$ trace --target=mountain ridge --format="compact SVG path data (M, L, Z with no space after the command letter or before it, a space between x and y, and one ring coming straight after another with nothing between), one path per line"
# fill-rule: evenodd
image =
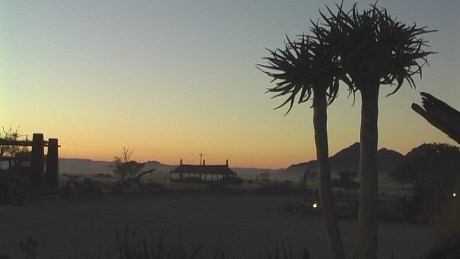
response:
M350 146L339 151L337 153L330 157L330 161L331 173L334 174L338 173L340 171L358 171L359 167L359 161L360 145L358 141ZM378 158L378 168L379 174L384 174L388 173L393 170L397 167L404 157L401 153L387 148L383 148L378 150L377 154ZM287 168L286 167L286 171L292 173L304 173L307 171L317 171L317 160L311 160L311 161L294 164Z
M82 158L60 158L60 172L66 174L81 174L85 175L100 174L112 174L114 166L113 161L94 161L90 159ZM334 175L341 171L358 171L359 165L359 156L360 144L357 142L339 151L330 157L331 173ZM286 168L275 169L261 168L230 167L236 172L246 175L258 175L263 173L292 175L290 176L302 175L307 171L317 172L317 160L309 161L291 165ZM382 148L378 150L378 168L379 174L387 174L396 168L405 156L398 152L387 148ZM144 170L156 169L157 172L167 173L179 165L168 165L155 160L145 162Z

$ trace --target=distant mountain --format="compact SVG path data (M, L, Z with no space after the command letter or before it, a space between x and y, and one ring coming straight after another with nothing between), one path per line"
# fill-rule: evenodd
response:
M285 172L285 169L274 169L254 168L242 168L234 167L236 168L231 168L236 174L244 179L256 179L261 176L269 174L270 175L270 179L277 179L277 176L280 175Z
M61 174L80 175L108 174L112 174L114 167L114 163L107 161L95 161L88 159L74 159L61 158L59 161L59 171ZM168 173L172 169L177 166L165 165L157 161L149 161L145 163L143 170L147 170L154 169L158 172Z
M60 158L59 161L59 171L61 174L78 175L113 174L114 164L115 163L107 161L95 161L88 159L78 159ZM248 179L256 179L259 175L268 173L276 178L275 176L280 174L285 169L274 169L252 168L245 168L231 167L238 175L244 177ZM156 172L159 173L167 174L173 169L177 167L177 165L167 165L157 161L147 161L142 171L156 169Z
M75 159L59 158L59 171L61 174L80 175L90 175L102 173L103 174L111 173L113 168L111 162L103 161L95 161L88 159Z
M337 173L340 171L358 171L359 167L360 145L359 143L354 143L354 144L338 152L330 158L331 173ZM404 157L403 155L395 151L384 148L378 150L378 168L379 174L384 174L388 173L393 170L397 167ZM302 174L307 171L317 171L317 160L313 160L308 162L297 164L292 165L285 170L291 173L298 174Z
M95 161L88 159L73 159L61 158L59 161L59 169L61 174L82 175L107 174L112 174L114 167L113 162L105 161ZM317 160L307 162L293 165L284 170L280 169L275 170L259 168L232 168L238 175L251 178L254 178L260 175L270 173L270 179L294 179L296 182L300 176L307 171L317 171ZM358 171L359 163L359 143L356 143L338 152L330 158L331 168L331 172L335 174L341 171ZM405 156L395 151L383 148L378 151L378 169L380 174L385 174L395 169ZM145 163L144 170L156 169L156 172L163 173L168 173L178 165L167 165L157 161L149 161Z
M419 146L415 148L414 148L406 154L405 158L410 158L417 157L423 155L430 149L430 145L428 144L423 144Z

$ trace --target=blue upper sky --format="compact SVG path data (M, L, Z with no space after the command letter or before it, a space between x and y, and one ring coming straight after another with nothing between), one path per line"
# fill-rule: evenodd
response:
M269 78L256 69L255 64L265 62L261 59L269 54L265 48L274 49L283 47L286 35L292 38L303 33L309 34L310 20L320 20L319 10L326 11L326 3L334 10L335 1L278 1L256 0L213 1L209 0L185 1L60 1L56 0L28 1L0 1L1 60L0 65L0 117L2 126L21 126L20 131L26 134L41 132L50 137L58 137L62 143L61 156L111 160L120 150L123 145L135 148L134 158L138 160L154 159L170 163L178 162L181 157L189 164L199 161L198 153L203 149L209 163L221 163L227 159L239 166L283 167L293 163L312 159L315 155L313 137L311 103L296 106L288 116L284 117L285 109L273 111L282 101L263 93L271 85ZM428 49L439 53L429 57L430 66L424 67L422 80L416 78L417 90L410 89L408 83L394 96L384 97L393 90L388 86L382 86L380 102L379 146L394 149L404 153L424 142L453 142L442 133L435 129L410 109L411 102L420 102L419 90L428 92L460 109L460 90L458 80L460 69L460 0L404 0L380 0L378 6L385 7L392 16L403 22L440 30L422 37L430 41ZM355 105L344 89L337 100L329 109L329 133L331 154L359 140L359 95ZM358 9L368 8L375 1L358 1ZM354 2L344 1L345 9L349 9Z

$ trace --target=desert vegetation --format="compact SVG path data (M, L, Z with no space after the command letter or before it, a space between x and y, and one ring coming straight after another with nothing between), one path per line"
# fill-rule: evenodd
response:
M413 184L413 214L419 216L419 220L431 223L435 227L433 236L435 243L439 243L460 231L458 220L453 219L459 217L458 202L457 194L460 189L460 148L446 144L425 144L411 151L399 167L391 174L393 178L402 183L409 183Z
M266 199L279 200L271 213L275 213L285 217L317 217L322 215L320 196L315 183L318 179L307 172L299 176L298 181L280 180L270 180L269 174L247 180L238 177L232 178L223 178L215 182L193 181L167 182L161 172L153 171L138 178L139 183L130 183L125 185L122 192L114 192L114 187L120 184L120 175L115 162L113 174L95 174L91 176L61 175L59 191L40 192L35 193L30 185L30 195L24 196L21 202L27 208L57 198L72 204L82 202L87 204L102 202L117 194L118 199L154 199L178 195L185 195L193 197L230 195L238 199ZM379 221L430 225L433 243L443 247L444 241L459 230L458 219L458 201L453 195L458 189L458 173L458 148L444 144L427 144L415 149L406 156L398 168L390 175L405 188L412 188L412 194L381 193L379 204ZM111 251L111 256L117 257L116 251L126 256L121 258L163 258L152 256L168 252L172 254L189 256L176 258L187 258L196 254L196 258L224 258L231 254L217 244L201 247L201 243L195 243L189 246L177 241L169 242L167 237L160 234L146 235L143 231L118 231L119 238L109 242L117 243L116 250ZM357 176L355 171L342 171L331 181L334 195L334 205L337 210L337 218L341 220L357 220L359 211L357 186L353 179ZM311 245L307 246L287 240L278 239L279 243L265 244L263 258L302 258L311 249ZM40 245L46 246L46 242L31 233L31 237L22 236L22 244L18 247L26 258L40 258ZM20 208L14 200L3 199L1 207L15 210ZM127 173L123 181L140 176L143 167L138 166L134 174ZM210 241L204 236L202 241L206 244ZM444 200L438 204L431 199ZM239 206L228 205L234 209ZM427 192L434 195L426 196ZM10 182L4 185L12 186ZM141 257L128 257L137 255ZM123 167L119 162L118 167ZM27 161L21 165L27 165Z
M205 245L204 242L196 246L191 247L182 243L180 239L176 240L171 240L162 233L157 237L151 236L144 233L140 233L125 226L123 230L115 232L115 240L117 252L113 254L109 253L102 257L96 257L100 259L105 258L109 259L113 258L126 259L205 259L222 259L226 258L226 253L221 247L215 247L207 256L200 252ZM309 259L309 254L308 249L293 249L291 245L287 245L283 242L276 242L272 249L267 248L263 258L274 259ZM38 242L31 237L27 237L25 240L21 240L19 244L20 249L25 259L38 259L37 248L38 250ZM0 255L0 259L9 259L9 257L4 255Z
M163 200L166 209L180 213L182 205L175 207L174 202L170 197L189 197L190 201L207 199L214 196L216 203L221 196L224 202L227 196L239 204L243 201L249 199L272 201L273 210L269 213L279 214L278 219L292 220L294 218L311 220L321 215L319 197L316 190L303 188L301 182L281 181L264 181L256 183L239 185L180 183L173 183L163 184L150 182L148 177L143 179L144 190L136 186L120 195L111 195L111 186L117 179L90 177L73 177L69 180L62 178L62 190L70 180L76 186L70 187L79 191L72 192L62 200L72 204L82 204L77 206L92 206L105 203L115 198L110 206L120 203L121 208L127 211L120 214L131 213L141 216L140 212L145 213L145 208L140 211L125 205L124 200L138 200L136 203L146 199L150 201L144 205L150 206L162 199L170 200L168 206ZM134 224L130 231L126 231L122 228L118 230L119 239L114 238L113 234L105 232L105 242L113 245L116 250L111 250L111 258L171 258L171 257L152 257L152 254L163 253L167 252L188 255L188 257L172 257L173 258L189 258L198 251L196 258L225 258L213 256L229 256L233 254L232 250L227 250L203 236L201 240L190 243L186 241L191 237L175 240L167 232L162 237L160 232L150 234L145 227ZM274 239L271 243L265 243L264 249L259 251L261 258L299 258L300 252L305 249L311 253L312 245L305 245L291 240L276 239L280 242L277 246ZM380 202L381 222L417 222L412 219L412 212L408 209L413 202L410 197L402 198L394 201ZM358 208L356 190L353 199L335 200L339 220L356 220ZM52 196L40 196L25 202L25 208L33 207L38 211ZM150 257L118 257L119 249L115 245L123 245L124 253L134 253L143 254L142 250L136 252L128 249L148 249ZM38 244L36 251L37 258L41 258L40 253L47 245L47 241L33 230L31 235ZM335 189L335 197L349 197L345 189ZM217 215L226 215L222 207L213 212ZM230 203L228 209L237 209L239 205ZM55 209L66 205L53 202ZM259 203L251 203L252 209L256 209ZM2 205L15 210L21 207L9 207L12 205ZM350 240L347 240L348 254L350 250ZM74 258L70 252L69 258ZM113 214L117 216L121 211ZM78 258L87 258L82 255ZM206 244L200 248L201 243ZM317 255L317 251L311 255ZM291 256L285 257L285 253ZM108 258L101 255L100 258Z
M313 206L300 196L273 194L228 193L195 190L193 191L168 191L147 195L143 193L126 193L122 195L78 195L69 199L41 198L22 206L7 206L9 212L3 215L9 217L9 227L2 225L2 233L9 233L7 237L0 234L1 243L0 250L16 258L21 258L18 240L23 240L30 235L37 243L37 258L107 258L107 252L113 258L118 258L119 251L116 232L121 240L125 235L124 225L128 224L127 237L130 243L126 246L135 249L142 249L133 245L133 234L138 241L145 237L148 249L158 252L159 239L163 237L164 250L181 249L189 256L204 242L196 258L212 258L213 252L224 252L226 258L253 258L269 258L267 251L275 258L299 258L299 252L306 249L312 258L322 258L328 249L320 243L328 240L321 228L320 210L313 210ZM388 257L394 248L395 258L420 255L429 243L429 229L425 225L383 224L393 234L382 239L387 241L380 253L384 258ZM294 200L307 204L311 211L282 211L283 205ZM341 223L346 235L356 226L356 220L346 220ZM404 250L394 239L395 234L400 241L413 235L418 233ZM353 238L344 239L347 256L351 254ZM9 216L20 212L27 213L13 219ZM284 248L289 255L290 249L295 257L284 257ZM8 231L17 228L16 232ZM51 209L54 214L48 214ZM280 257L274 257L277 252Z
M0 203L22 203L26 196L30 195L31 189L29 185L27 165L30 159L30 147L19 146L0 144ZM17 141L23 139L28 140L28 137L23 135L19 132L19 128L14 129L11 127L8 128L2 127L0 134L0 139L8 141Z
M247 257L250 248L263 246L265 250L258 258L309 258L310 254L332 258L376 259L378 254L395 259L393 247L385 246L383 252L378 247L378 238L385 235L378 232L379 224L398 222L405 227L430 228L434 249L423 256L427 259L458 256L460 249L460 207L457 195L460 191L460 152L458 147L445 144L426 144L408 153L397 169L389 174L392 179L411 193L391 193L380 189L377 162L379 97L381 85L390 85L394 88L389 95L396 94L405 83L415 89L414 76L420 75L433 51L426 51L427 41L420 37L433 31L415 25L407 25L390 16L385 8L378 7L376 3L361 12L356 4L347 11L341 3L320 13L321 20L311 22L307 32L293 38L286 36L284 47L274 50L268 49L268 56L263 59L266 64L257 64L257 68L270 77L274 84L266 91L275 98L285 98L277 108L288 106L287 115L295 104L311 102L317 163L317 172L306 170L297 182L288 180L270 180L268 173L259 174L256 180L225 174L216 173L215 182L209 182L198 173L187 173L189 178L183 178L183 171L175 182L170 174L153 169L145 170L146 164L131 159L134 149L123 147L119 155L114 156L111 173L99 173L92 175L61 175L58 189L31 185L31 151L27 144L14 144L22 140L28 143L28 137L11 128L2 128L0 138L0 220L12 222L12 226L25 226L34 233L20 236L7 224L0 225L5 234L0 234L6 245L0 246L0 258L9 258L1 249L10 249L10 234L24 258L39 258L41 245L46 248L48 242L56 242L44 250L46 256L53 253L52 249L66 249L67 245L56 239L56 232L67 238L74 231L87 230L91 235L74 236L70 245L80 245L85 241L108 249L94 256L98 258L227 258L236 254ZM358 93L361 98L360 146L359 169L332 173L330 161L328 130L328 108L338 97L339 87L343 87L354 99ZM458 121L451 123L449 117L439 113L439 109L459 117L458 112L427 93L422 93L424 107L413 106L415 111L458 142ZM164 235L165 225L170 233L184 228L187 243ZM422 240L416 254L421 255L428 249L426 240ZM325 235L321 235L319 216L325 220ZM134 228L113 229L127 223L134 224ZM229 243L238 244L242 247L231 247L229 252L223 247ZM40 154L41 170L48 163ZM76 254L75 258L90 258L89 254ZM402 243L410 239L400 231ZM227 243L219 245L219 238L228 238ZM114 241L104 236L115 232ZM57 138L54 164L57 169ZM41 140L41 149L51 143ZM113 244L105 247L99 240ZM410 252L401 257L406 258L414 255ZM307 185L308 178L316 183ZM73 224L82 229L68 228Z

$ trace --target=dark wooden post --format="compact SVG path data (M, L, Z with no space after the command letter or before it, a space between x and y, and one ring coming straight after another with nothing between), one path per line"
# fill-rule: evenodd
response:
M30 182L33 187L37 189L41 189L43 183L44 175L44 139L43 134L39 133L34 133L32 142L31 161L31 167Z
M46 188L48 188L52 190L57 190L58 188L59 173L58 150L58 139L50 138L48 142L48 147L46 163L46 167L45 178Z

